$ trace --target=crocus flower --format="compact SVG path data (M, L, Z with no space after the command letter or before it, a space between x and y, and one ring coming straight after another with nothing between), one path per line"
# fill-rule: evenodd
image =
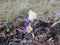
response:
M29 17L27 16L25 17L25 21L29 23L31 21L27 18Z
M59 17L60 15L60 13L57 13L56 16Z
M53 20L60 21L60 13L57 13L55 19Z
M34 19L30 20L28 16L26 16L25 21L29 23L32 22L34 22Z
M54 20L55 22L60 20L60 13L57 13L55 16Z
M8 24L10 22L7 20L5 20L4 24Z
M27 26L26 27L25 31L27 34L32 33L30 32L34 29L29 25Z

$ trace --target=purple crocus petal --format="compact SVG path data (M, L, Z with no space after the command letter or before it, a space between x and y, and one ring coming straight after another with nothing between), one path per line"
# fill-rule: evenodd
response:
M31 23L29 22L34 22L34 19L30 20L28 16L26 16L25 19L26 22Z
M32 22L34 22L34 18L33 20L29 20Z
M24 31L25 33L26 31L26 27L28 26L25 26Z
M60 13L57 13L56 15L57 17L60 16Z
M26 21L27 22L29 23L30 21L28 18L28 17L27 15L25 19Z
M27 29L28 26L26 26L24 32L27 33L26 29Z
M7 20L5 20L4 24L8 24L10 22Z

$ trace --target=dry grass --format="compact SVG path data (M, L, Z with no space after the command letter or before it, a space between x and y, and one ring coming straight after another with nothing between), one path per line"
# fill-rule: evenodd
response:
M46 0L45 1L44 0L0 0L0 23L3 20L9 19L10 21L20 15L23 15L23 13L25 14L27 12L27 10L31 9L37 13L38 17L42 17L38 19L45 19L46 18L48 19L48 18L53 18L56 12L57 13L60 12L60 10L59 10L60 8L58 8L59 7L59 1L56 1L56 0L50 0L50 1ZM47 10L49 10L49 12L47 13L47 15L46 15ZM54 4L52 5L52 4ZM54 12L52 13L52 12ZM54 14L53 14L54 13Z

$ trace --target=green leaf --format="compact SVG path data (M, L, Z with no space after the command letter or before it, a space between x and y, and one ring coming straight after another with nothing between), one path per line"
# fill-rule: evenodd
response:
M60 21L60 17L58 17L57 21Z
M6 31L9 32L10 32L10 30L8 26L6 24Z

